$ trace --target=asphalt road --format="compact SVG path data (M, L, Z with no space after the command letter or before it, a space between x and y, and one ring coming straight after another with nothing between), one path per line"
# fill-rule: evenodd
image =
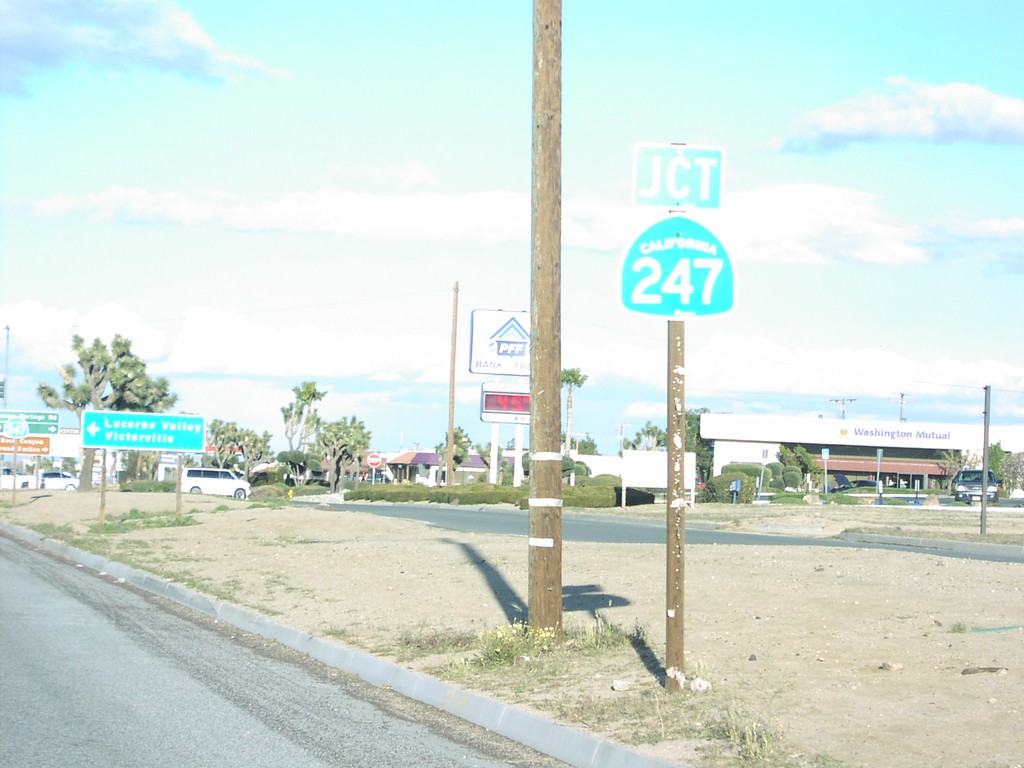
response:
M79 768L133 766L314 768L318 766L441 767L560 766L559 762L468 723L343 674L278 645L52 557L0 536L0 766L75 766Z
M903 540L876 541L720 531L710 527L686 525L686 545L743 545L874 548L970 559L1024 563L1024 548L996 547L968 547L936 541L927 542L923 547L921 540ZM445 529L489 533L527 536L529 528L529 511L510 508L496 507L401 504L346 503L327 505L335 509L365 512L388 517L417 520ZM563 515L563 540L608 543L631 543L664 544L666 540L666 522L662 519L647 518L643 519L566 511Z

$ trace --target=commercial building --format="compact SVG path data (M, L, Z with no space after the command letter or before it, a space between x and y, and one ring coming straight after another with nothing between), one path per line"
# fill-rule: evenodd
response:
M721 474L724 465L737 462L761 464L777 461L781 444L800 445L817 457L819 467L823 467L822 449L828 449L828 472L842 472L851 479L875 479L877 474L886 485L922 489L936 488L961 467L950 467L947 457L950 451L961 451L980 456L983 444L983 425L977 425L750 415L705 413L701 417L701 436L714 442L713 475ZM989 436L990 444L1001 443L1003 448L1011 452L1024 450L1024 427L992 427Z

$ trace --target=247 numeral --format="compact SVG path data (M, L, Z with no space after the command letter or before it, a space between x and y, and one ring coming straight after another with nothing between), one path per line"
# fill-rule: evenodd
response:
M638 258L632 268L634 272L647 272L640 279L633 291L632 300L634 304L661 304L665 297L677 294L680 305L689 306L695 289L691 280L691 269L704 270L708 272L701 293L701 304L710 305L715 283L723 267L723 260L708 258L680 259L668 275L662 281L662 266L658 260L649 256Z

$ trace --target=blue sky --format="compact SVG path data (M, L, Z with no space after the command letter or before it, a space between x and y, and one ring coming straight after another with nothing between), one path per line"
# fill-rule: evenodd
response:
M232 0L7 0L0 7L0 325L10 327L8 407L39 408L35 387L71 359L70 336L128 336L153 373L169 377L179 409L274 434L276 448L285 448L280 413L295 385L310 379L326 391L321 416L363 418L378 449L433 448L446 434L453 284L459 283L456 422L479 444L490 441L490 427L478 420L482 376L468 372L471 310L529 308L532 43L532 4L523 0L252 3ZM565 0L563 8L563 367L579 367L590 378L575 397L573 432L588 432L608 454L648 421L665 423L666 320L623 310L618 291L622 253L663 211L631 205L633 146L645 142L722 146L726 156L722 206L692 215L723 242L736 273L734 310L686 322L686 403L720 412L838 416L841 397L849 419L899 419L914 421L979 423L985 385L992 385L992 424L1019 425L1024 419L1024 315L1018 307L1024 288L1024 57L1019 44L1024 6L1011 0L968 4Z

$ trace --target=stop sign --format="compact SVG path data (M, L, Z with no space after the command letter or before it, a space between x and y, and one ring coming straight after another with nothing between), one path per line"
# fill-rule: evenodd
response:
M379 453L374 452L367 455L366 459L366 463L368 467L372 468L376 468L380 467L384 463L383 459Z

